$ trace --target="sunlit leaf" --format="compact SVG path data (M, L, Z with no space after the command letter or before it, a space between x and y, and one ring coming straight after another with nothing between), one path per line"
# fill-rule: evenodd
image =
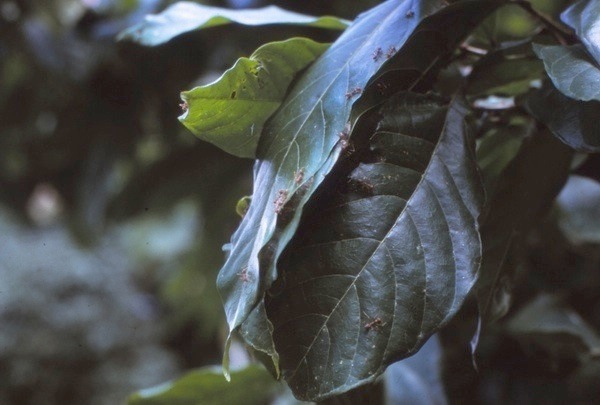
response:
M280 358L283 375L298 398L316 400L340 393L374 380L389 364L415 353L433 333L452 318L475 282L481 251L477 220L483 201L482 184L475 165L473 148L465 123L466 107L457 100L448 106L436 98L409 93L402 93L388 101L379 112L382 117L374 134L367 134L373 157L351 170L348 177L340 175L339 185L331 186L315 199L322 202L313 214L304 218L296 239L281 260L281 286L275 286L266 300L268 316L274 327L273 335Z
M155 46L166 42L179 35L192 31L233 23L251 26L257 26L279 24L284 24L310 26L327 29L343 30L348 26L349 22L339 18L327 16L323 17L314 17L282 9L276 6L271 6L255 9L235 10L182 1L172 5L159 14L146 16L144 21L126 30L119 35L119 39L129 39L147 46Z
M241 157L253 158L257 147L264 123L281 104L289 85L297 74L328 48L329 44L320 44L305 38L295 38L284 41L269 43L260 47L248 58L241 58L215 82L180 93L186 110L179 119L188 129L201 139L212 143L229 153Z

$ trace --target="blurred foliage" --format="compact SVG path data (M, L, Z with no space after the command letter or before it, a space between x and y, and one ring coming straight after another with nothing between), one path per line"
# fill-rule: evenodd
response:
M321 42L332 42L338 33L303 27L272 27L256 29L234 26L187 34L153 49L115 40L117 33L140 22L145 15L160 11L173 1L149 0L0 0L0 323L0 404L120 403L131 392L178 376L186 369L220 363L225 326L221 303L214 281L224 258L221 248L239 222L235 203L251 191L251 162L235 158L191 136L177 120L180 90L211 82L240 57L248 56L263 43L303 34ZM598 220L600 164L597 156L582 159L546 220L533 227L510 254L509 266L515 277L508 287L513 305L506 320L482 334L477 356L479 374L474 373L468 344L473 331L473 307L466 306L463 316L440 335L441 346L422 353L435 355L436 363L425 368L429 378L436 365L443 371L447 401L493 403L593 401L600 382L596 331L600 328L600 265ZM470 46L496 49L501 58L491 54L475 65L479 80L469 83L473 98L491 95L512 96L523 92L542 71L530 48L497 49L497 45L542 32L539 22L512 4L501 9L480 26ZM493 190L536 124L523 117L509 119L489 111L497 123L481 131L478 153L487 190ZM272 4L311 15L334 15L350 19L380 1L299 2L295 1L230 0L200 2L221 7L257 7ZM534 7L556 19L566 0L535 0ZM248 403L263 403L274 399L266 374L253 367L254 383L270 394ZM462 79L458 62L445 72L440 86L452 90ZM416 370L419 383L428 384L420 364L398 366L384 378L395 382L402 367ZM530 319L550 319L555 329L538 328ZM505 80L499 88L484 79L492 73ZM534 334L546 343L536 347L527 338ZM386 396L395 398L403 393L387 389ZM224 390L221 379L208 388Z

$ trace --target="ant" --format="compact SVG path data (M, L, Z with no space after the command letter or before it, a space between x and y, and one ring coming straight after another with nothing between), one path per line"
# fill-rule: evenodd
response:
M275 201L274 202L275 208L275 212L276 214L280 214L282 210L286 200L288 196L288 190L284 189L282 189L277 192L277 196Z
M381 48L379 46L372 55L372 57L374 61L378 61L379 59L383 54L383 52Z
M364 326L366 332L368 332L372 330L378 332L386 325L379 317L376 317L376 318L369 322ZM367 316L366 313L365 316Z
M386 59L390 59L397 51L397 49L393 46L391 46L388 50L386 54Z
M179 106L185 113L189 108L189 106L187 102L185 101L183 101L183 102L179 104Z
M247 273L247 267L244 267L240 273L238 273L238 274L240 278L244 283L249 281L249 277Z
M359 87L355 87L345 94L347 100L348 99L349 99L356 95L360 94L362 93L362 89Z
M304 176L304 168L301 168L299 171L294 173L294 181L297 185L298 184L302 183Z

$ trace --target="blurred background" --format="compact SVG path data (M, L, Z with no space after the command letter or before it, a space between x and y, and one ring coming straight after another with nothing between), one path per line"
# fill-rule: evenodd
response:
M146 14L159 12L172 2L157 0L0 0L0 404L119 404L134 391L180 376L184 370L220 363L226 327L214 279L223 261L222 247L240 222L234 207L240 197L251 193L252 161L235 158L195 138L178 123L180 91L214 80L239 57L248 55L263 43L302 34L324 42L335 40L335 33L296 27L247 28L228 26L185 35L153 49L114 40L118 32L139 22ZM273 4L312 15L332 14L350 19L379 1L294 1L228 0L202 3L232 8L255 7ZM572 260L581 269L599 264L598 255L582 254L566 249L567 242L555 251L559 260ZM515 12L513 18L504 17L506 31L527 36L535 26L523 13Z

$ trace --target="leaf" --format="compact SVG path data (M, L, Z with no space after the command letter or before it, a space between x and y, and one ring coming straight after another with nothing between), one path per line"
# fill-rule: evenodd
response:
M496 53L482 59L479 63L475 64L473 71L469 76L468 84L466 90L467 94L476 96L487 95L508 95L510 96L526 92L530 89L532 81L543 78L544 67L537 59L526 57L507 59Z
M220 369L216 367L207 367L190 372L176 381L141 390L131 396L128 400L128 405L193 405L200 404L207 405L252 404L264 404L271 398L278 387L277 383L266 370L258 366L252 365L232 373L235 378L234 382L227 382L223 377Z
M232 238L227 260L220 273L217 281L223 300L230 331L236 330L261 300L265 291L277 276L275 264L279 255L295 232L304 205L336 161L341 149L340 133L346 131L353 102L358 95L355 91L362 89L386 58L373 56L377 49L400 49L421 20L441 8L441 0L415 1L389 0L361 15L342 35L297 81L281 107L266 124L259 144L255 169L253 198L249 210Z
M315 17L288 11L275 6L269 6L261 8L237 10L209 6L183 1L171 5L160 14L146 16L144 21L120 33L118 37L119 40L128 39L146 46L154 46L162 44L179 35L193 31L233 23L251 26L255 26L279 24L300 25L335 30L343 30L349 25L348 21L331 16Z
M523 119L515 118L510 123L495 126L488 131L482 139L478 140L477 155L477 159L478 165L481 171L485 186L486 194L491 196L502 173L515 157L522 143L523 139L530 135L535 128L535 120L529 118Z
M406 359L393 364L386 370L384 377L386 384L386 404L421 404L443 405L449 402L446 396L442 374L442 348L438 337L434 334L415 355Z
M565 96L550 85L546 85L541 89L530 93L517 99L518 104L522 105L531 115L548 127L557 138L574 149L581 152L600 152L600 127L596 124L600 113L600 102L594 100L586 102L577 101Z
M600 70L598 66L590 57L582 45L564 46L541 46L534 43L533 48L538 57L543 60L545 67L547 73L558 90L569 97L578 100L586 101L595 100L600 101Z
M587 50L594 58L599 65L600 63L600 41L597 39L600 38L600 3L595 0L580 0L565 10L561 15L562 21L573 28Z
M375 47L373 51L363 56L367 61L380 62L387 59L379 69L370 79L360 98L353 104L350 116L350 122L355 122L364 113L382 103L393 92L414 87L431 75L435 76L437 70L442 66L441 62L448 56L477 23L500 4L492 1L467 1L453 4L426 18L417 26L401 48L379 42L380 46ZM303 207L305 203L336 161L339 151L335 151L316 175L318 182L313 181L311 188L303 188L303 198L291 202L285 207L295 207L287 209L288 215L292 210L295 216L283 226L278 225L277 235L283 235L264 249L277 249L269 262L264 260L266 274L273 274L275 279L275 264L280 253L294 233ZM264 331L270 327L254 319L247 321L253 326L245 325L244 334L245 339L252 339L253 334L264 337ZM399 14L402 20L402 12L409 21L419 16L409 3L407 8L402 8ZM260 305L248 316L262 318ZM353 85L338 90L352 95ZM272 343L261 348L266 353L272 353ZM398 48L397 53L388 59L386 54L391 52ZM457 26L450 33L442 27ZM258 348L255 341L249 342L253 347ZM334 141L338 139L338 134L334 132ZM305 180L307 177L305 171L301 171ZM343 121L339 121L339 128L343 127ZM300 103L296 108L302 108ZM357 63L364 64L364 60Z
M288 88L295 76L328 48L329 44L321 44L305 38L293 38L285 41L269 43L260 47L248 58L241 58L215 82L180 93L186 110L178 119L192 132L201 139L212 143L229 153L241 157L253 158L265 122L281 104Z
M477 220L483 201L483 190L464 121L467 110L461 102L455 101L448 107L437 98L402 92L388 101L379 112L383 117L369 142L373 158L352 170L348 177L341 176L339 187L328 185L325 195L316 197L321 202L311 216L304 218L295 241L280 261L281 287L274 286L266 300L267 314L274 327L273 337L281 360L282 374L299 399L318 400L340 393L372 381L391 363L415 353L434 332L451 319L475 282L481 251ZM349 185L344 194L342 184Z
M559 208L559 217L558 221L561 229L566 235L571 243L576 244L591 243L600 245L600 183L592 179L579 176L571 176L563 189L557 198L557 204Z
M557 357L568 358L577 358L583 355L594 354L600 352L600 338L595 332L577 313L560 301L559 297L542 294L538 296L511 318L507 325L508 331L529 347L533 345L540 346Z
M510 296L509 292L511 280L510 269L516 265L509 260L512 246L519 245L519 241L526 237L532 226L546 213L568 177L573 151L546 132L539 132L524 141L518 154L503 172L493 195L489 196L489 207L481 230L483 245L483 256L480 275L476 288L478 304L483 327L505 315L510 305ZM476 345L477 334L472 343Z

